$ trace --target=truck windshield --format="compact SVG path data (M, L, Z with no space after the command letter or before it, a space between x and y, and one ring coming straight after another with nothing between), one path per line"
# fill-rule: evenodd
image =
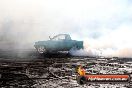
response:
M50 40L71 40L70 36L62 34L63 35L59 35L55 36Z
M63 35L59 36L56 36L51 39L53 40L65 40L65 36Z

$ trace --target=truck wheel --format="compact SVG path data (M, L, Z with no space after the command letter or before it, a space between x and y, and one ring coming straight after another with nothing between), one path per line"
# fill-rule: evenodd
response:
M46 50L44 46L39 46L37 49L38 52L41 53L41 54L46 52Z
M79 49L77 45L74 45L69 51L70 56L74 56L74 51L80 50Z
M77 83L81 85L86 84L86 80L87 81L85 77L83 76L78 76L77 79Z
M75 45L69 50L75 50L73 51L79 50L78 46L76 45Z

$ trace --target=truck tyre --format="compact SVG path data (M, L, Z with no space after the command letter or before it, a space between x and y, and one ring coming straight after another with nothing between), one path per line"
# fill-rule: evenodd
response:
M45 47L43 46L39 46L37 49L37 51L41 54L45 53L46 51Z

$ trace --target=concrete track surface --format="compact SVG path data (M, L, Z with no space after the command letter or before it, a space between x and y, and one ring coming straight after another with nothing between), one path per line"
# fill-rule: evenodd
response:
M79 85L76 80L76 70L77 66L82 65L83 65L90 74L131 74L132 72L132 59L130 58L108 58L90 57L86 56L84 57L70 56L64 53L50 54L44 55L40 55L35 52L37 51L30 51L18 52L4 51L0 51L0 87L5 88L130 88L130 83L120 83L116 84L108 83L88 83L84 85Z

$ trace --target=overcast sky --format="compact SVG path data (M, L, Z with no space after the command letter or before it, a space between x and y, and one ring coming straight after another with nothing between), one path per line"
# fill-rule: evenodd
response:
M132 48L132 16L132 1L130 0L0 0L0 31L1 41L9 41L18 42L23 41L23 44L30 43L32 43L38 40L44 40L48 39L48 36L52 36L61 33L66 33L70 34L73 39L82 40L84 40L88 45L93 47L96 48L115 48L113 49L120 48Z

